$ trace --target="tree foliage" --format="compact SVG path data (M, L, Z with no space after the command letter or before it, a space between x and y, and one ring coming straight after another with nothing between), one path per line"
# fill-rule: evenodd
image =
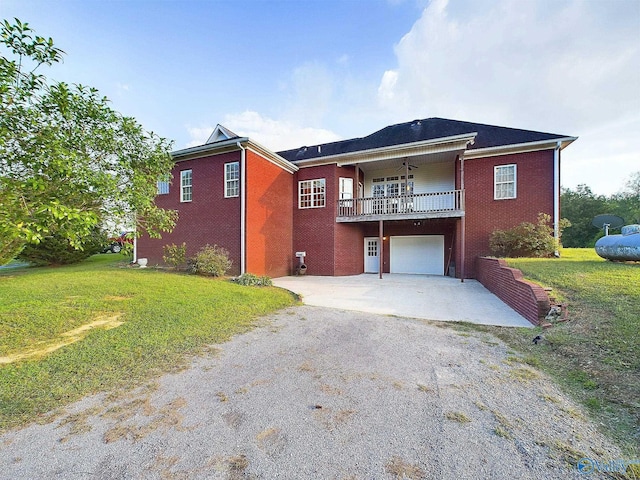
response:
M83 249L78 249L73 247L68 239L56 234L44 237L40 243L36 244L31 243L26 245L17 257L35 266L63 265L75 263L79 262L103 250L106 236L102 229L96 227L90 234L83 239Z
M563 233L563 246L568 247L593 247L597 239L603 235L602 230L592 225L592 221L595 216L601 214L612 214L623 218L625 224L640 223L640 171L631 175L624 190L608 197L594 194L588 186L581 184L575 190L563 189L561 197L562 215L572 223Z
M563 246L570 248L576 248L593 246L601 230L591 224L594 216L608 212L608 201L606 197L601 195L595 195L587 185L580 184L574 192L570 189L563 189L561 200L562 215L571 222L571 226L564 231L563 238Z
M4 46L0 61L0 264L8 262L28 243L36 244L48 237L64 238L71 247L81 249L93 230L107 219L117 223L136 223L139 229L155 237L173 228L177 217L175 211L159 209L154 203L157 180L166 178L171 169L170 142L144 130L135 119L121 115L110 107L109 101L94 88L50 81L37 70L61 61L64 52L54 46L53 40L37 36L27 24L15 19L13 24L5 20L0 25L0 46Z

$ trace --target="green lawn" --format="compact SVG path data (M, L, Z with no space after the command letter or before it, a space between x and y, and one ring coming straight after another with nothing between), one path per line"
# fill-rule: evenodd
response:
M158 374L184 366L190 355L201 353L209 344L225 341L232 335L249 329L259 316L295 303L296 299L286 291L274 288L243 287L228 281L160 271L127 267L122 255L97 255L78 265L56 268L27 268L0 270L0 430L25 423L55 408L96 392L133 387ZM67 333L92 322L96 327L85 332L76 332L82 339L46 354L36 352L74 339ZM9 359L25 353L33 356L8 363Z
M638 456L640 440L640 264L608 262L598 257L593 249L563 249L561 259L507 259L508 265L521 269L526 278L553 289L551 294L568 303L570 321L542 332L545 339L542 344L533 345L531 340L540 330L534 332L518 329L493 329L494 333L525 354L528 361L542 367L579 400L630 455Z

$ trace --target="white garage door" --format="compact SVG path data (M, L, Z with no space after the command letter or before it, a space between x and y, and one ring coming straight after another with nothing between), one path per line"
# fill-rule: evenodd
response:
M444 275L444 235L424 235L422 236L398 236L390 238L390 273L430 274L439 275Z

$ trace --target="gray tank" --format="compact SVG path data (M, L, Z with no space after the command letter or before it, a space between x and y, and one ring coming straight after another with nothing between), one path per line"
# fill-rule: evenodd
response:
M596 242L595 247L596 253L601 257L609 260L620 261L640 261L640 225L635 224L622 227L622 233L618 235L608 235L601 238Z

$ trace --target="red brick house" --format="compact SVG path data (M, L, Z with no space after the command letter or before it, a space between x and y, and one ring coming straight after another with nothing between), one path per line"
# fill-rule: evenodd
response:
M174 151L173 182L159 182L158 206L179 210L179 221L174 231L160 239L141 238L137 244L137 257L148 257L150 264L162 263L163 245L186 242L190 256L207 243L226 247L233 261L232 275L247 272L275 277L294 273L298 264L295 252L304 252L308 275L349 275L380 272L453 275L459 278L475 278L475 257L489 253L489 235L496 229L506 229L525 221L535 222L539 212L550 214L557 229L559 218L560 152L577 138L568 136L437 118L430 118L386 127L365 137L312 146L275 153L245 137L240 137L219 125L205 145Z

